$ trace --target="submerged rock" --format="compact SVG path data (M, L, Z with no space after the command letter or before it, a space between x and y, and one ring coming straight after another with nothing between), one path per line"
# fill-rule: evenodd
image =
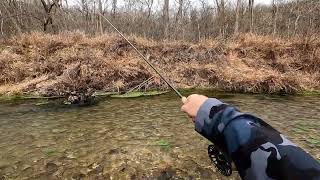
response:
M4 166L0 166L0 180L1 178L1 177L5 177L6 175L10 175L14 173L14 168L12 166L6 165Z
M58 166L54 163L52 162L48 162L46 165L46 171L48 174L52 174L56 172L58 170Z
M77 180L81 180L85 179L86 175L81 173L77 173L73 175L72 178L73 179Z
M161 173L157 179L162 180L170 179L174 177L175 173L174 171L165 171Z
M168 168L161 170L161 173L160 171L158 177L156 177L156 179L161 180L172 179L176 177L176 170L170 167L166 167Z
M120 153L120 150L118 149L112 149L107 153L111 155L118 154Z

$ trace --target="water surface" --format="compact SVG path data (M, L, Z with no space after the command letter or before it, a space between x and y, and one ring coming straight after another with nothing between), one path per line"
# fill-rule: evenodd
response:
M206 153L209 142L200 136L193 130L194 126L180 110L180 101L174 95L163 95L158 97L127 99L107 99L94 106L86 107L72 107L43 105L35 104L39 101L1 102L0 107L0 179L166 179L170 178L177 179L238 179L236 171L231 178L225 178L219 175L211 165ZM320 158L319 150L320 146L320 125L319 121L320 111L320 97L289 97L254 95L232 95L201 92L211 96L216 96L229 103L236 105L243 111L250 112L262 118L287 136L293 141L305 149L316 158Z

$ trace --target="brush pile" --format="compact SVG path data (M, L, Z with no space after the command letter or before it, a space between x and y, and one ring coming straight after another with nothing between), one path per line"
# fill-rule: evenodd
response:
M137 48L149 58L151 62L161 69L166 76L179 88L213 88L227 91L238 92L263 93L285 93L292 94L307 91L320 91L320 42L305 43L298 40L286 40L250 35L243 35L238 38L225 42L210 40L195 44L180 41L170 42L156 42L136 37L129 38ZM89 37L81 33L65 33L57 35L52 35L37 33L26 34L3 41L0 45L0 94L16 94L31 93L43 96L65 96L77 92L89 92L97 90L112 91L125 91L154 76L153 81L147 85L149 89L166 89L167 87L147 65L139 57L126 42L120 39L117 35L109 34L103 36Z

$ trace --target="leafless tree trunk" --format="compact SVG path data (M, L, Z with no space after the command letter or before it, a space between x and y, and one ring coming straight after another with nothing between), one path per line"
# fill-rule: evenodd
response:
M147 0L146 5L147 3L148 13L148 20L150 18L151 14L154 1L155 0Z
M222 34L224 38L225 36L225 28L226 24L224 23L226 23L225 18L225 1L223 0L221 0L221 15L222 29Z
M235 19L234 32L234 36L238 36L239 34L239 22L240 8L241 0L237 0L236 9Z
M22 28L23 26L22 17L23 19L22 14L22 2L20 1L16 1L15 4L15 9L16 7L15 11L17 15L16 16L17 22L20 26Z
M300 17L302 16L298 15L297 16L295 20L294 27L294 36L297 32L298 26Z
M90 14L89 9L88 0L81 0L82 13L84 14L85 27L83 28L85 28L85 32L89 32L89 22Z
M104 32L102 20L103 20L101 16L102 14L103 16L103 13L102 0L98 0L98 6L100 15L99 16L99 24L100 34L103 34Z
M287 38L291 37L290 36L290 30L291 20L289 17L287 24Z
M47 2L45 0L41 0L41 2L46 13L46 19L44 23L43 24L43 29L46 33L48 30L48 26L51 25L52 27L53 23L53 18L51 12L52 14L52 9L55 7L59 7L59 0L53 0L53 2L50 2L50 0Z
M253 18L254 12L253 11L254 7L253 9L254 5L254 0L249 0L249 6L250 20L250 26L249 30L251 34L253 31L254 22Z
M139 0L139 2L147 7L148 20L151 16L152 10L152 9L154 1L155 0Z
M148 18L150 18L151 14L154 1L155 0L149 0L151 1L147 1L149 2L148 5Z
M0 24L0 28L1 36L4 36L3 27L4 19L3 21L3 16L1 10L0 11L0 20L1 20Z
M2 6L3 7L5 12L8 16L10 20L13 24L18 34L21 34L22 32L21 28L20 27L16 21L13 17L12 15L8 9L4 1L0 0L0 2Z
M94 30L95 28L94 32L97 32L99 28L98 29L98 24L96 18L97 20L96 5L96 1L93 1L93 13L91 15L91 23L94 24Z
M275 36L277 32L276 33L277 29L277 19L278 7L275 1L276 0L273 0L272 3L272 8L273 6L272 11L273 26L273 36Z
M112 3L112 10L111 14L112 12L112 17L115 18L116 14L117 4L117 0L113 0Z
M179 0L179 5L177 14L176 18L176 22L179 23L180 23L180 20L181 22L183 11L182 13L183 9L183 0Z
M65 4L67 9L69 9L69 7L68 0L65 0Z
M219 0L214 1L216 2L216 4L218 11L218 18L220 22L221 25L220 30L221 35L224 39L225 35L226 26L225 15L225 2L224 0L220 0L220 3Z
M169 0L164 0L163 13L163 17L164 35L165 38L168 38L169 21Z
M295 4L294 4L292 8L295 9L296 9L295 12L296 17L294 23L294 31L293 33L295 36L298 30L299 21L301 17L300 10L300 8L298 2Z
M201 35L200 26L201 25L197 24L198 34L198 42L202 41L201 40Z

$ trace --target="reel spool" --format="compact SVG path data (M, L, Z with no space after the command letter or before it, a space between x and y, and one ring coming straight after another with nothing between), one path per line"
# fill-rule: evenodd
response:
M218 170L218 172L225 176L231 176L232 172L232 162L229 156L228 156L222 151L217 147L214 145L209 145L208 148L208 153L209 157L217 170Z

